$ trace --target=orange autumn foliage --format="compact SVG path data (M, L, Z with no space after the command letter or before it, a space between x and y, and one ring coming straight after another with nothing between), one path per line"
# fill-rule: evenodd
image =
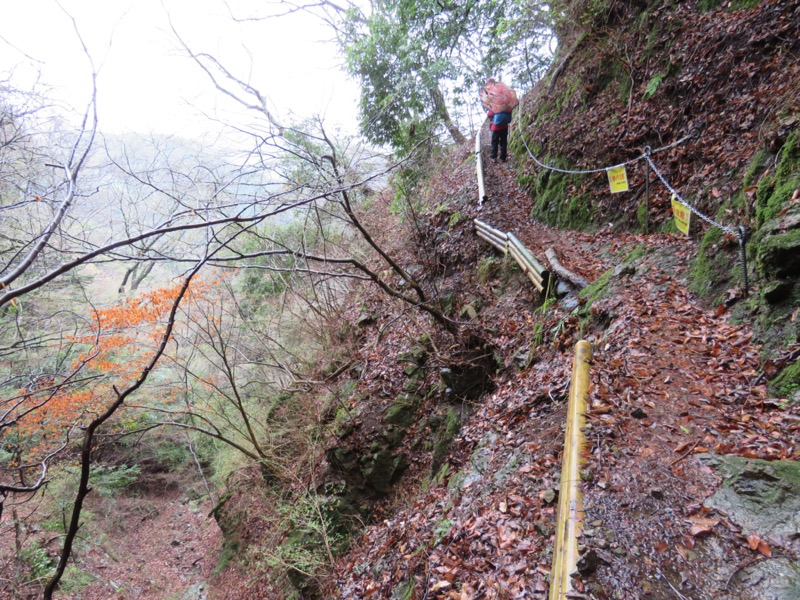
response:
M91 323L86 333L68 338L71 343L82 349L71 361L71 371L78 371L75 379L89 380L79 385L50 386L41 390L20 390L20 396L26 396L18 408L19 413L31 410L18 421L18 434L34 443L29 449L33 455L40 455L46 452L52 441L62 440L64 431L74 424L95 416L116 399L115 389L121 391L137 379L151 360L164 334L167 320L181 286L177 285L146 292L93 313ZM194 282L185 298L197 300L205 295L211 285L203 282Z

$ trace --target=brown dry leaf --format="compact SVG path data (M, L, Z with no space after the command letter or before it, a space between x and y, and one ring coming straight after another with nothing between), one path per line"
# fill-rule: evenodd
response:
M693 524L690 529L690 534L695 537L696 537L710 533L712 529L708 526L697 524Z
M752 551L758 549L759 544L761 541L760 537L756 534L752 534L747 537L747 541L749 546Z
M709 528L712 528L719 524L720 519L716 518L712 518L693 515L694 516L689 517L689 521L696 525Z
M687 549L681 544L676 542L675 547L677 551L681 556L684 560L688 560L688 554Z

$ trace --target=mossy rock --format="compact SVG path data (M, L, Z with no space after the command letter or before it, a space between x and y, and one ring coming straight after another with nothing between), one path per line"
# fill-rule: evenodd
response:
M431 467L431 476L435 476L441 468L447 455L448 451L460 428L460 422L456 412L451 406L447 412L442 424L439 424L433 447L433 453Z
M416 596L417 583L413 577L400 583L394 590L391 596L391 600L414 600Z
M421 344L414 344L409 350L398 354L396 359L398 363L403 363L420 366L425 364L428 356L428 352L425 346Z
M770 461L733 456L718 456L705 454L696 456L703 463L716 469L723 478L723 487L705 501L706 506L720 511L730 516L731 520L741 527L745 536L756 532L760 537L770 536L790 546L800 530L800 462L788 460Z
M698 253L692 262L689 273L689 289L699 296L708 297L713 294L717 294L730 283L733 271L737 263L735 254L725 251L721 244L723 235L722 231L715 227L710 227L703 236Z
M779 304L790 298L791 298L794 287L794 283L789 281L773 281L763 286L761 290L761 297L769 304L774 305Z
M386 447L368 456L362 458L361 472L363 476L365 484L380 494L383 495L388 493L392 484L399 478L408 466L408 462L404 453L394 454Z
M792 133L788 138L779 154L778 164L773 174L762 178L758 185L756 192L756 218L757 228L761 228L765 224L775 218L796 189L800 188L800 136L796 133Z
M797 278L800 274L800 229L795 229L786 233L769 236L762 240L758 248L757 259L761 273L769 279L776 279Z
M328 462L337 469L345 474L352 475L359 472L359 460L352 448L345 446L340 446L329 449L327 453Z
M570 193L570 189L577 186L583 177L549 170L542 170L537 177L519 181L521 186L534 198L534 204L531 210L531 217L553 226L578 230L585 230L594 228L594 214L589 196L584 195L577 195ZM543 159L557 167L563 167L567 165L566 161L548 156Z
M794 395L800 388L800 359L789 366L783 369L779 375L770 383L770 390L773 394L782 398L788 398Z
M415 396L404 394L396 399L392 404L388 406L384 413L384 422L394 425L406 428L412 423L416 415L419 399Z

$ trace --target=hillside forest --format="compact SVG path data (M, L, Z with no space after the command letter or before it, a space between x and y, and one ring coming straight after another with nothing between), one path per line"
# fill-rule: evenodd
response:
M214 143L178 135L104 132L97 86L86 109L58 105L43 85L21 86L13 73L0 73L0 599L309 599L465 600L526 598L791 600L800 597L800 2L792 0L435 0L276 2L255 7L243 0L225 3L231 19L255 28L301 13L325 24L346 75L359 84L357 135L318 115L286 116L271 109L269 84L252 65L230 64L170 23L175 50L231 111L207 124L225 130ZM591 346L583 439L574 480L561 479L577 342ZM491 159L492 132L479 93L491 76L517 90L506 161ZM566 567L567 591L557 591L556 542L567 529L558 511L568 483L580 491L574 563ZM95 82L98 66L73 19L75 38ZM611 190L612 167L625 169L625 190ZM542 271L519 267L522 253Z

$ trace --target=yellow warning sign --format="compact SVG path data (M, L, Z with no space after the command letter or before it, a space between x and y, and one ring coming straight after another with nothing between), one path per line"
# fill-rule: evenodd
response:
M625 165L607 169L607 173L609 181L611 194L612 193L624 192L629 190Z
M690 222L691 218L691 212L686 205L678 201L674 194L671 201L676 226L678 230L686 235L689 235Z

